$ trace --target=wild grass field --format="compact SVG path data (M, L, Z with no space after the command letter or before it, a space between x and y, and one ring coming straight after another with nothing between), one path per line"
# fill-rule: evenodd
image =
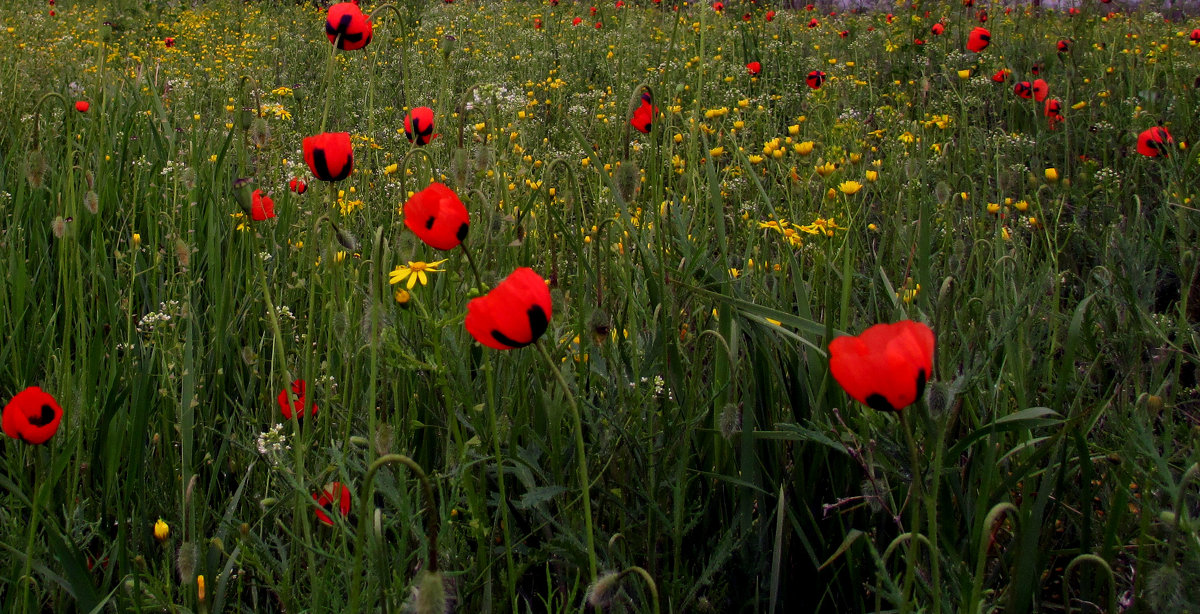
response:
M1200 129L1200 19L1090 0L1058 9L906 0L878 12L746 2L398 1L321 9L311 2L2 2L0 21L0 403L4 404L0 473L0 611L29 612L1092 612L1200 612L1200 259L1200 158L1191 143Z

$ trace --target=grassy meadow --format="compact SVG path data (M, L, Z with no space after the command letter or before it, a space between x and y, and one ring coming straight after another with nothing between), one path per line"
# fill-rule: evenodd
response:
M918 1L862 13L756 3L615 2L362 1L374 31L365 48L337 50L325 33L326 11L305 2L0 1L0 392L6 437L0 439L0 612L999 612L1200 612L1200 200L1200 43L1188 41L1200 20L1089 0L1069 11ZM850 397L830 371L832 340L903 319L928 324L937 341L923 397L899 411L878 411ZM504 351L478 343L463 318L520 266L544 278L553 307L538 343ZM471 216L462 247L436 250L405 221L404 204L434 181L450 186ZM314 177L302 140L325 132L350 134L354 171L336 183ZM422 106L434 115L429 143L409 141L404 117ZM1172 135L1150 156L1139 153L1139 135L1159 125ZM877 370L852 362L870 381L891 383L909 362ZM1039 78L1049 87L1044 102L1016 94ZM990 31L988 47L970 52L975 27Z

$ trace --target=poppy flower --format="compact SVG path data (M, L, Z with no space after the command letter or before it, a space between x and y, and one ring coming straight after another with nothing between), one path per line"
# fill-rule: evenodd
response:
M805 9L808 11L812 11L815 9L815 5L810 3L805 5Z
M409 141L421 146L427 145L432 139L441 135L433 133L433 121L434 115L432 109L428 107L419 107L414 109L404 117L403 124L405 134Z
M459 245L467 236L470 221L469 214L465 206L454 191L443 184L434 182L408 199L403 208L406 226L428 245L439 250L450 250Z
M332 519L325 511L334 511L333 504L337 504L336 510L344 517L349 515L351 504L351 495L349 489L340 482L331 482L325 486L321 493L314 493L313 498L321 509L314 510L317 517L321 522L329 526L335 525Z
M1048 95L1048 83L1042 79L1036 79L1032 84L1031 88L1034 99L1038 102L1044 102Z
M1032 74L1039 77L1042 67L1040 63L1034 63L1030 69Z
M839 32L839 36L842 38L847 38L849 34L849 30L843 30Z
M348 131L338 133L326 133L304 138L302 142L305 160L314 176L323 181L340 181L346 179L351 173L353 169L353 148Z
M1044 114L1048 119L1050 130L1056 129L1058 123L1062 122L1065 119L1061 113L1062 109L1062 103L1057 99L1049 99L1045 101Z
M819 26L819 22L816 18L812 18L808 24L807 23L808 28L815 28Z
M924 324L908 320L890 324L876 324L857 336L840 336L829 345L830 371L834 378L851 397L879 411L899 411L919 399L932 372L932 361L935 343L933 332Z
M825 72L817 70L814 70L807 75L806 82L809 87L813 89L819 89L826 80L827 77Z
M251 216L254 221L261 221L275 217L274 204L273 200L268 196L262 195L261 190L253 190L252 197Z
M1021 98L1028 99L1032 98L1033 94L1032 85L1027 81L1022 81L1015 84L1014 89L1014 93Z
M743 14L743 21L746 22L750 22L752 19L752 14L748 12Z
M291 420L293 413L293 408L297 417L303 417L306 415L315 415L318 410L318 406L314 402L311 406L311 412L307 411L309 407L306 396L306 382L302 379L297 379L291 383L291 390L292 396L295 400L293 405L288 405L288 393L286 389L279 393L277 399L281 412L285 419Z
M87 101L82 100L75 102L74 107L78 112L82 113L86 113L90 108L90 103Z
M943 35L945 28L944 24L940 23L936 23L931 27L931 31L933 35Z
M1068 11L1068 15L1074 17L1072 16L1076 16L1080 14L1080 10L1079 9L1075 7L1071 7Z
M534 21L534 27L539 30L543 28L543 24L540 18L535 18Z
M545 333L552 314L552 306L550 292L543 279L531 269L522 267L517 269L486 295L473 299L467 305L468 311L464 323L467 330L481 344L500 350L516 349L532 344Z
M594 27L599 30L603 28L603 26L602 22L599 22L599 21L595 23Z
M776 15L776 12L772 10L769 10L765 15L765 20L768 22L772 22Z
M725 8L723 2L714 2L712 5L712 9L716 12L722 12Z
M1193 42L1200 43L1200 28L1195 28L1190 34L1189 39Z
M622 9L625 5L624 0L616 0L615 4L615 8L618 9Z
M914 44L918 46L923 46L925 43L924 39L918 38L914 38Z
M1071 41L1068 39L1059 40L1056 44L1057 51L1061 54L1067 53L1070 51L1070 47Z
M35 445L45 444L57 431L63 415L63 410L52 396L39 387L33 386L25 389L14 396L4 407L0 424L5 435Z
M1171 147L1174 143L1173 139L1165 127L1156 126L1143 131L1138 138L1137 150L1140 154L1150 157L1167 156Z
M1007 79L1008 73L1007 69L1001 69L994 74L992 78L993 82L999 83L1003 83Z
M341 2L328 8L325 28L327 37L331 43L336 43L337 49L348 50L356 50L364 47L371 42L373 31L373 26L370 20L354 2Z
M582 22L582 18L580 17L575 17L572 22L573 27L574 26L578 26Z
M292 178L289 182L289 190L298 194L302 194L306 192L307 188L307 184L302 179L298 178Z
M990 43L991 36L990 31L982 27L975 27L968 36L967 47L969 51L978 53L984 50Z
M761 73L762 67L760 62L755 61L747 64L746 67L751 75L757 75Z
M167 37L163 39L165 47L170 48L175 46L175 39L172 37Z

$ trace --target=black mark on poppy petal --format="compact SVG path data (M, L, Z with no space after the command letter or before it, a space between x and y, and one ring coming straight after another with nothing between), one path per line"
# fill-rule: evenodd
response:
M874 393L866 398L866 404L874 410L886 412L896 411L896 409L882 394Z
M919 372L916 384L916 392L915 399L918 399L922 397L926 384L927 376L924 369L920 369Z
M43 404L41 407L41 412L39 416L30 417L28 421L32 425L38 427L43 427L52 422L56 414L53 408L47 404Z
M339 172L335 175L329 168L324 149L316 148L313 153L314 163L314 169L318 178L327 181L340 181L348 177L352 169L352 160L348 160L341 168Z
M527 346L533 341L523 342L518 342L508 337L498 330L493 330L490 335L497 341L503 345L507 346L511 349L515 349Z
M458 238L459 242L460 241L464 240L468 234L469 226L467 223L462 223L455 236Z
M425 228L431 230L435 224L436 218L435 216L430 216L425 223Z
M513 340L503 333L497 330L492 330L491 335L496 341L513 349L524 347L531 344L543 335L548 326L548 318L543 308L539 305L533 305L526 311L530 326L531 335L528 341L521 342Z

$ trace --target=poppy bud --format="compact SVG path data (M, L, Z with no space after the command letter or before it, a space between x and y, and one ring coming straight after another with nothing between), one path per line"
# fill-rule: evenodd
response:
M618 192L623 200L627 202L631 201L640 184L640 176L639 171L633 163L627 162L618 167L615 176L615 182Z
M468 332L481 344L500 350L516 349L532 344L545 333L552 315L552 303L549 289L542 278L531 269L522 267L517 269L486 295L473 299L468 304L468 312L464 324Z
M26 178L31 187L35 189L40 189L43 185L46 174L48 170L48 163L44 155L40 149L34 149L27 154L26 159Z
M345 132L326 133L304 138L302 142L305 160L314 176L323 181L340 181L346 179L353 170L353 148L349 133Z
M5 406L0 421L0 426L6 436L36 445L44 444L57 432L63 415L63 410L52 395L33 385L16 394Z
M441 135L433 133L434 127L434 115L432 109L428 107L417 107L406 115L403 121L403 126L405 134L409 141L421 146L427 145L432 139Z
M462 187L466 186L470 173L470 169L467 157L467 149L459 147L455 149L451 159L450 174L454 179L456 186Z
M335 233L335 236L338 242L349 251L356 252L360 250L361 244L355 235L349 231L338 226L331 221L330 223Z
M435 182L413 195L405 204L403 208L406 226L411 230L423 241L435 249L448 250L458 246L467 236L470 219L466 208L455 192L443 184Z
M83 198L83 204L86 210L95 215L98 212L99 202L98 194L93 190L88 190Z
M417 583L418 587L416 593L416 604L415 613L420 614L443 614L446 610L447 595L443 578L440 573L422 570L419 575Z
M620 573L611 572L603 575L589 588L586 599L587 603L591 605L594 610L601 611L609 609L613 602L617 594L619 586Z
M372 23L355 2L342 2L331 6L328 10L325 28L327 37L331 43L335 43L338 49L347 50L356 50L364 47L371 42L373 31Z
M833 377L851 397L879 411L899 411L919 399L932 372L932 361L935 343L933 332L924 324L908 320L892 324L878 324L869 328L857 337L849 336L838 337L829 345L830 369Z
M237 178L233 180L231 189L235 200L246 215L252 215L253 201L251 186L253 182L253 178Z

